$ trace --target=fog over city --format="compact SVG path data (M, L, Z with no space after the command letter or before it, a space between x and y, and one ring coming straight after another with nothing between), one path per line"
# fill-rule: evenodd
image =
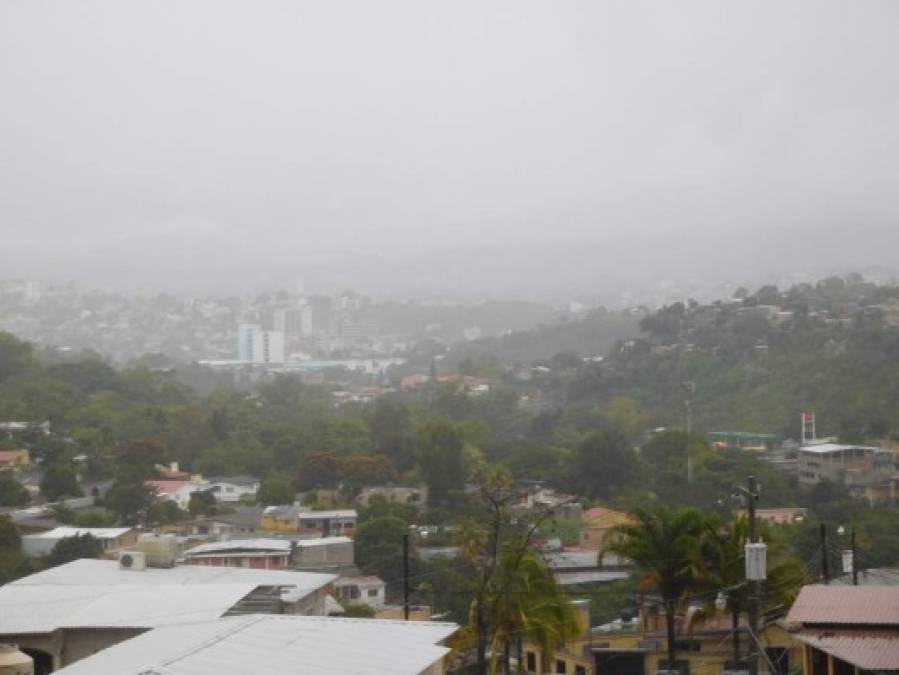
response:
M899 236L899 6L894 2L506 2L329 2L197 0L176 3L8 0L0 5L0 265L4 276L92 284L124 290L240 293L288 285L300 276L313 288L357 287L373 295L400 297L432 294L562 300L602 289L625 289L672 279L766 283L857 270L892 275Z

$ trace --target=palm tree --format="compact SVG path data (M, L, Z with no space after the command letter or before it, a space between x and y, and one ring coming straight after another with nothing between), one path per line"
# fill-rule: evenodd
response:
M748 520L744 517L739 517L726 528L716 519L707 519L703 525L704 531L701 553L701 585L713 593L717 590L724 593L726 598L724 611L731 614L733 659L736 663L740 658L739 616L748 609L749 591L745 578L745 545L748 541ZM764 595L763 607L789 606L807 577L807 573L800 560L783 556L783 548L777 538L761 524L762 538L769 543L769 567L767 573L767 591ZM713 603L708 603L707 607L695 616L696 621L715 612Z
M669 669L676 670L676 612L687 592L696 586L698 577L696 567L703 528L703 517L700 511L690 508L671 510L663 505L652 511L640 508L631 511L633 522L617 526L610 531L605 550L632 561L643 577L643 582L657 591L661 597L665 610L667 634L667 649Z
M504 671L508 673L512 644L518 645L519 669L521 665L521 644L524 639L536 645L540 649L544 659L552 659L554 651L558 646L576 637L584 627L580 626L569 599L555 581L551 572L535 551L529 548L522 552L516 544L512 543L504 548L500 558L496 580L488 605L490 609L488 619L493 629L491 670L496 673L497 656L501 651Z

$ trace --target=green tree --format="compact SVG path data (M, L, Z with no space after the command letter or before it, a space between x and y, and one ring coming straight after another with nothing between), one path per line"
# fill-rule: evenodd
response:
M136 524L141 515L145 514L155 500L155 493L153 489L142 482L133 482L116 480L110 487L104 498L105 506L118 515L122 522L129 525Z
M396 588L395 584L402 579L403 537L409 534L408 525L400 518L389 516L373 519L358 526L354 535L356 562L363 574L377 575L387 583L389 588ZM410 559L414 561L414 550L410 550Z
M293 503L296 498L296 489L287 475L279 473L271 473L261 483L257 498L260 503L267 506L274 505L288 505Z
M147 520L148 524L164 524L177 522L187 518L191 515L195 515L181 509L177 503L171 500L164 500L162 501L154 501L147 509ZM193 494L190 499L193 501Z
M422 474L429 490L429 500L435 504L446 503L454 491L460 491L464 487L465 471L463 454L464 436L460 429L450 422L441 420L427 423L418 432L417 455Z
M63 538L57 542L45 560L47 567L55 567L81 558L100 558L103 554L103 548L100 540L88 533Z
M510 673L510 656L513 645L517 645L518 661L522 663L521 639L526 639L539 647L547 670L556 648L574 638L587 626L580 626L569 598L557 584L552 573L534 550L514 540L504 545L497 568L496 578L488 597L490 610L489 623L493 627L492 670L496 671L497 659L502 654L503 672Z
M189 498L188 507L188 511L190 515L195 516L201 515L208 516L216 514L217 503L215 496L211 490L199 490L191 493Z
M29 492L15 477L10 471L0 471L0 506L23 506L28 504L31 500Z
M374 404L372 412L368 420L369 431L373 448L375 452L391 458L399 471L406 471L414 466L415 458L415 434L410 410L404 405L385 398L379 398Z
M21 534L18 528L12 520L4 516L0 516L0 585L4 584L32 573L35 566L33 562L21 553Z
M604 430L592 433L579 443L573 454L570 480L577 493L593 499L607 499L616 491L634 484L639 476L639 460L625 435L615 426Z
M374 608L366 604L357 602L343 602L344 614L345 618L375 618L375 612Z
M665 610L669 669L676 670L676 614L685 595L698 584L696 562L699 558L701 537L703 530L703 516L699 510L687 508L673 511L663 505L653 511L637 508L632 513L634 522L614 527L604 549L632 561L642 576L645 583L655 589L661 597Z
M78 484L77 476L73 468L62 464L52 464L46 468L40 482L40 490L43 496L49 501L56 501L65 497L76 497L81 496L83 492Z
M32 344L21 340L7 332L0 332L0 382L35 368L37 365Z
M9 518L5 516L0 516L0 551L18 551L21 545L21 534L17 525Z

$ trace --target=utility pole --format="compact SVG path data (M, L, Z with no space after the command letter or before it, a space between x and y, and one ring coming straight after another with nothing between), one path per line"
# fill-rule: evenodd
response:
M828 584L830 579L829 570L828 557L827 552L826 525L822 522L820 525L820 541L822 561L822 576L824 584Z
M407 533L403 535L403 565L404 611L404 620L408 622L409 618L410 609L409 602L409 534Z
M749 675L758 675L758 625L759 603L759 579L749 578L748 618L750 635L749 668ZM759 485L755 476L748 476L748 488L746 492L748 503L748 534L750 544L757 544L756 525L756 501L759 495Z
M854 524L851 529L850 540L852 567L852 581L854 586L858 586L858 563L855 531Z
M693 468L692 457L690 451L690 438L692 427L692 400L695 389L695 381L685 381L683 384L686 390L685 407L686 435L687 475L687 480L688 484L692 484L693 480Z

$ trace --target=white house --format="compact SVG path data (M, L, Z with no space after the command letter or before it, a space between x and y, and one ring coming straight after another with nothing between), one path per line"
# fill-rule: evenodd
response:
M229 503L238 502L244 497L255 497L260 487L261 481L257 478L249 476L237 475L239 476L219 476L206 479L209 485L209 489L213 492L218 502Z
M365 604L374 608L381 607L386 603L386 583L377 576L348 576L339 578L334 584L334 588L340 600L352 603Z
M195 480L149 480L146 484L154 490L158 499L163 500L174 501L182 509L187 510L190 500L190 496L193 492L204 491L210 488L208 481L200 479Z

